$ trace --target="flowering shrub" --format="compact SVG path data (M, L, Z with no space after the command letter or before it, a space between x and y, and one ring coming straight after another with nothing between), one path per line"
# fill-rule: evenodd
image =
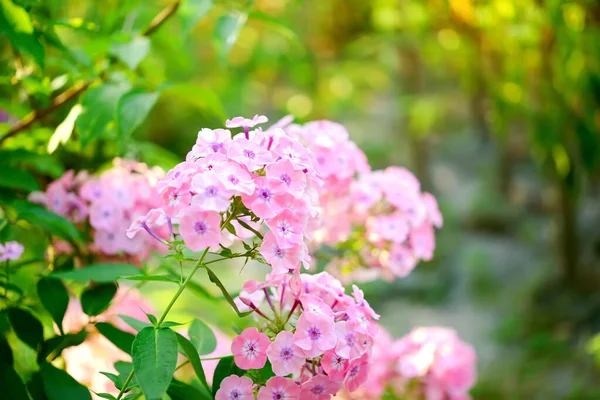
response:
M43 204L50 210L69 219L84 229L89 229L88 233L93 242L89 247L90 252L112 258L125 255L132 257L138 262L147 259L152 250L165 250L164 246L148 237L126 238L125 233L131 222L159 204L156 188L157 180L163 176L163 171L158 168L150 168L144 164L120 159L115 159L113 168L106 170L97 177L89 175L85 170L76 174L71 170L49 185L45 193L35 192L30 195L30 200ZM71 251L69 245L63 242L57 245L58 250ZM157 232L158 235L165 235L165 232Z

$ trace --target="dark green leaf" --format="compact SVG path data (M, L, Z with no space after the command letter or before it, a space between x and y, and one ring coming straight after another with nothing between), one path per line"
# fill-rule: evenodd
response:
M157 318L153 315L149 313L146 313L146 315L149 321L155 326L159 325L158 324Z
M87 331L84 329L75 334L68 334L61 336L55 336L43 342L38 354L38 363L45 361L49 355L53 355L49 361L53 360L61 354L64 349L73 346L79 346L87 337Z
M105 337L121 350L126 353L131 354L132 344L134 340L134 336L130 333L122 331L116 328L112 325L108 323L97 323L95 326L101 334Z
M110 394L106 393L98 393L94 392L97 397L98 395L98 397L110 400L116 400L116 397Z
M81 144L85 146L93 140L102 136L108 131L109 124L114 121L118 102L122 95L130 90L130 85L127 83L105 83L87 92L81 103L83 108L82 112L76 121L76 127L79 133Z
M185 0L180 7L179 13L181 21L182 29L185 35L189 33L202 17L203 17L209 12L213 5L213 0Z
M39 190L39 185L32 174L27 171L20 169L6 166L2 166L2 174L0 174L0 187L12 189L16 189L28 191L32 191Z
M117 108L117 124L119 136L121 143L133 133L143 122L147 117L159 97L159 92L148 92L143 89L134 89L120 98Z
M43 363L40 367L41 374L44 386L45 392L49 400L91 400L91 395L88 389L79 383L66 372L55 367L48 363Z
M84 244L82 239L78 231L72 223L65 218L59 215L47 210L40 206L25 202L14 203L13 205L18 214L18 218L27 221L33 225L41 228L51 234L71 242L75 242L83 246Z
M193 344L187 339L180 334L176 333L177 339L179 346L186 356L190 362L197 376L204 387L208 390L211 390L207 382L205 374L197 351Z
M31 20L26 10L9 0L0 0L0 32L5 34L10 40L13 46L22 52L30 55L40 67L44 68L44 61L45 53L44 48L37 37Z
M214 373L212 393L214 397L220 387L222 380L231 375L243 376L245 371L236 366L234 360L233 356L229 356L221 359L218 364L216 368Z
M0 386L2 389L2 398L13 400L30 400L25 386L20 377L13 368L11 364L0 362Z
M167 393L172 400L211 400L212 398L210 392L206 392L199 389L193 386L186 384L175 379L173 379L167 391Z
M110 303L117 291L117 285L114 283L104 283L102 284L95 284L85 289L81 295L81 303L83 311L90 316L94 316L98 315L104 311L109 307Z
M137 36L127 43L114 43L110 49L110 53L116 57L122 62L128 66L131 70L135 70L139 64L147 55L150 49L150 39L147 37L141 36Z
M33 374L29 380L26 385L28 393L29 393L31 398L35 400L49 400L45 393L44 388L41 372L38 371Z
M223 257L225 257L230 258L233 254L231 250L227 248L224 248L219 254Z
M20 340L27 344L31 348L36 349L43 341L43 327L39 320L28 311L18 308L9 308L7 311L9 321L13 329Z
M216 337L210 327L202 321L198 319L194 319L191 324L188 330L188 334L191 342L195 347L200 355L204 355L212 353L216 349L217 343Z
M63 330L62 323L69 301L69 294L63 283L59 280L47 278L41 278L37 284L37 289L38 295L42 304L50 314L53 320L59 328L61 334L64 334Z
M264 385L271 377L275 376L275 374L272 369L272 365L268 359L267 360L264 367L257 371L260 378L260 382L255 382L255 383Z
M5 337L4 336L0 336L0 363L3 363L11 365L13 364L13 357L12 350Z
M235 303L233 299L222 283L216 275L211 269L206 266L204 267L208 274L210 281L219 287L225 298L234 310L239 317L244 317L251 314L252 311L245 312L241 312Z
M149 400L160 400L165 393L171 381L176 368L178 351L177 338L175 332L167 328L159 329L148 327L139 332L133 343L132 350L132 356L134 368L136 372L137 380L145 396Z
M120 314L119 317L136 331L139 331L147 327L150 327L151 325L145 322L136 319L126 315L125 315Z
M12 283L8 282L0 282L0 287L4 288L7 292L12 292L18 295L23 295L23 291L16 285ZM1 275L4 276L4 274Z
M102 283L116 281L119 276L124 276L133 275L140 272L139 268L133 265L127 264L109 264L98 264L90 265L84 268L80 269L61 272L56 272L49 275L50 278L65 279L80 282L88 282L92 281Z
M171 277L172 276L166 275L133 275L131 276L120 276L119 279L127 280L140 281L157 281L174 283L179 284L180 282L179 280Z

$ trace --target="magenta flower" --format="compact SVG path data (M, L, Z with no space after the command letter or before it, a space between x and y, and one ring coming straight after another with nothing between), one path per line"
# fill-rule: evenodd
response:
M255 126L261 124L268 122L268 117L260 115L254 115L253 119L249 119L239 116L240 117L235 117L230 120L226 120L226 127L229 128L245 127L250 128Z
M180 218L179 227L180 233L188 247L194 251L198 251L208 247L215 246L219 244L221 237L220 221L221 222L220 214L214 211L205 211L197 207L192 206L185 210Z
M276 336L275 341L271 343L267 350L267 355L272 367L273 372L279 376L285 376L291 374L295 375L299 373L306 360L303 350L301 348L294 344L294 336L292 332L286 331L282 331Z
M227 157L247 167L249 171L255 171L262 168L263 166L272 162L273 157L271 153L254 142L244 138L239 138L239 139L232 141L227 153Z
M253 383L251 379L245 376L239 377L235 375L228 376L221 383L220 387L215 396L215 400L254 400L253 387Z
M190 204L197 205L206 210L210 210L220 212L226 211L229 207L231 203L231 198L234 193L224 187L224 186L214 173L210 172L205 172L200 174L196 174L192 179L191 190L195 193Z
M368 343L367 336L349 329L345 321L341 321L335 323L335 330L337 337L337 343L335 349L336 354L344 358L349 359L357 358L366 352Z
M236 163L230 162L217 165L212 170L217 177L226 189L237 192L239 194L253 195L255 188L255 184L251 176L247 170Z
M295 169L293 164L288 160L283 159L267 166L266 170L267 178L272 179L275 183L274 188L277 192L290 193L299 198L303 194L306 187L306 174L300 170Z
M280 400L291 399L300 400L300 392L301 388L294 380L277 376L271 378L266 382L266 386L260 388L258 393L257 400Z
M245 370L254 369L259 369L265 366L267 355L267 349L270 344L270 340L265 334L260 332L255 328L247 328L238 336L234 339L231 346L231 350L234 356L234 361L238 367Z
M328 350L323 356L321 360L321 365L331 380L338 382L343 381L349 363L347 359L339 355L333 350Z
M23 245L16 241L8 241L4 245L0 244L0 261L14 260L18 260L21 256L24 250Z
M267 232L260 248L260 253L271 266L276 273L287 273L291 270L297 270L301 261L301 253L300 248L297 244L291 247L283 248L278 244L274 235L272 232Z
M369 361L368 354L365 354L359 358L353 360L349 363L343 383L344 388L348 390L349 392L353 392L359 388L362 384L366 382L368 378L369 366Z
M333 319L319 319L311 322L306 316L302 315L299 319L296 327L296 331L294 337L294 343L299 347L303 349L308 357L316 357L333 348L336 346L337 338L335 332L335 324Z
M336 394L339 389L339 384L333 381L324 375L317 375L308 381L302 384L300 396L301 400L329 400L331 396Z
M291 247L300 243L303 241L303 227L300 218L292 211L288 209L284 209L274 217L266 221L267 225L274 234L276 240L280 247L286 248L287 247Z

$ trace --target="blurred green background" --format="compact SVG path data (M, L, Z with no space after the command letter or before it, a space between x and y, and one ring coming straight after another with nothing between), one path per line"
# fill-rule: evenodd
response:
M324 118L344 123L375 169L394 164L409 167L420 179L424 188L438 197L445 219L434 261L420 265L410 277L390 284L379 282L366 285L367 296L383 315L382 322L397 337L418 325L450 325L478 349L480 378L472 396L476 399L600 399L600 338L591 340L600 330L600 161L600 3L595 0L562 1L556 0L303 0L210 1L140 0L1 0L0 41L0 142L3 149L23 149L49 157L43 162L22 164L49 180L70 168L98 169L118 155L169 168L185 157L201 127L221 127L227 117L265 114L273 121L290 113L300 122ZM214 322L222 318L191 295L179 305L179 313L199 314ZM78 102L89 109L71 126L60 125ZM14 133L16 121L33 117L33 123ZM15 9L15 5L31 16L29 25ZM136 96L121 97L135 87ZM165 307L157 294L157 309Z

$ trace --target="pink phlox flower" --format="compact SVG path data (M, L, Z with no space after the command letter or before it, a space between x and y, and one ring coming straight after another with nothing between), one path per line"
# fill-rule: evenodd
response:
M409 247L403 244L393 243L386 257L382 260L382 264L390 269L396 277L407 277L416 266L418 261Z
M311 322L306 316L301 315L296 326L296 331L294 335L294 343L298 346L303 349L308 357L318 357L326 351L335 347L337 340L335 333L335 324L333 319L317 319Z
M289 209L285 209L266 221L267 225L273 233L277 242L282 248L291 247L297 245L303 241L303 228L301 220L294 212Z
M301 385L302 386L300 396L301 400L328 400L338 392L340 385L324 375L317 375Z
M244 240L255 237L255 233L247 229L240 224L237 220L232 220L231 225L235 228L236 236L241 239ZM246 223L245 224L259 232L261 225L260 221L256 222L252 222L251 217L249 216L244 216L236 218Z
M212 170L217 177L226 189L237 192L235 194L240 194L253 195L255 188L255 183L247 169L234 162L230 162L217 165Z
M301 387L292 379L277 376L271 378L266 382L266 386L261 387L258 393L257 400L284 400L289 399L300 400L300 393Z
M275 144L270 148L282 158L291 162L295 169L313 168L310 159L310 154L307 148L301 144L298 140L285 136L278 136Z
M425 222L418 227L412 230L410 234L409 240L414 256L429 262L433 257L435 246L435 233L431 224Z
M85 200L93 203L98 201L102 199L105 194L105 188L102 184L98 179L90 179L82 184L79 190L79 196Z
M240 311L241 312L247 312L253 309L249 306L251 304L258 308L264 299L265 295L263 291L254 291L250 294L248 291L242 290L238 296L233 300Z
M299 245L293 245L290 247L283 247L278 244L274 234L271 232L267 232L260 248L260 252L267 262L272 266L273 270L279 273L287 273L291 270L296 270L299 266L302 258L301 250Z
M245 376L240 377L235 375L231 375L223 380L215 396L215 400L254 400L253 387L253 383L251 379Z
M267 350L267 355L272 367L274 373L279 376L286 376L290 374L294 375L299 373L306 360L305 357L304 352L301 348L294 344L294 336L292 332L287 331L283 331L278 333L275 339L270 345Z
M189 207L192 197L190 190L189 184L185 183L181 187L177 188L169 186L161 195L163 203L163 208L166 214L172 217L176 216L183 210Z
M256 115L251 119L245 118L240 116L232 118L231 120L226 120L226 127L231 128L244 127L251 128L259 124L262 124L268 122L268 117L261 115Z
M306 319L312 322L315 322L323 319L332 321L334 317L334 314L330 306L326 304L323 300L311 294L305 294L299 297L299 299L302 304L304 311L303 315L304 315Z
M328 350L323 356L321 360L321 365L331 380L338 382L343 381L349 363L348 359L341 356L334 350Z
M385 216L379 216L374 218L370 218L367 222L368 236L369 240L376 244L378 240L382 239L396 243L402 243L406 241L409 233L409 225L403 217L399 215L387 215Z
M204 156L211 153L226 153L228 145L231 140L231 132L226 129L215 129L215 130L204 128L198 132L197 140L192 151L196 157Z
M337 337L337 343L335 349L336 354L347 359L354 359L359 357L367 351L367 347L368 341L366 335L354 331L353 329L349 329L347 322L343 321L335 323L335 330Z
M219 244L221 236L220 221L221 223L220 213L213 211L206 211L193 206L183 211L179 224L179 230L182 237L189 249L193 251L198 251L208 247L215 246Z
M282 208L276 201L277 196L273 189L273 183L265 177L259 177L255 178L256 188L252 195L248 195L242 194L242 199L244 203L254 214L260 218L266 219L271 218L277 214Z
M234 193L233 191L226 189L222 182L217 177L214 173L208 171L203 173L195 175L192 180L191 189L195 194L192 199L191 204L196 205L206 210L210 210L220 212L226 211L230 207L231 200L230 200Z
M0 261L14 260L18 260L21 256L24 250L24 246L16 241L10 241L2 245L0 243Z
M245 370L254 369L259 369L265 366L267 356L267 349L270 344L270 340L265 334L260 332L255 328L247 328L238 336L233 340L231 350L234 356L234 361L238 367Z
M301 196L306 186L306 177L304 172L294 168L294 165L289 160L283 159L267 166L266 171L267 177L275 182L273 189L278 192L285 193L290 193L297 197Z
M367 381L369 372L369 359L368 354L365 353L359 358L353 360L349 363L343 383L344 388L351 392L356 391L361 385Z
M303 197L299 198L289 193L283 193L275 195L275 201L278 206L282 209L288 209L292 211L295 215L299 217L303 224L308 220L309 216L312 212L312 207L308 204L307 199Z
M220 165L228 163L227 156L221 153L211 153L206 156L198 159L193 163L199 172L211 171L215 168Z
M124 215L123 210L118 203L111 200L103 200L93 206L90 210L90 223L96 230L115 230L118 225L123 221Z
M358 332L372 337L376 337L378 329L377 326L370 318L367 311L363 307L355 306L350 306L345 310L349 318L349 328L354 330Z
M148 229L159 228L163 226L168 223L168 218L165 213L163 209L159 208L149 210L146 215L139 216L133 221L127 230L126 234L128 238L132 238L136 236L138 232L142 229Z
M422 194L422 199L425 205L427 212L429 220L436 228L441 228L443 225L443 218L438 206L437 199L431 194L426 192Z
M353 296L358 306L363 308L367 315L377 321L381 316L374 311L366 300L364 296L364 292L356 285L352 285L353 292Z
M241 138L233 141L228 150L227 157L247 167L249 171L255 171L262 168L273 161L273 156L269 151L261 147L255 142L245 138Z

